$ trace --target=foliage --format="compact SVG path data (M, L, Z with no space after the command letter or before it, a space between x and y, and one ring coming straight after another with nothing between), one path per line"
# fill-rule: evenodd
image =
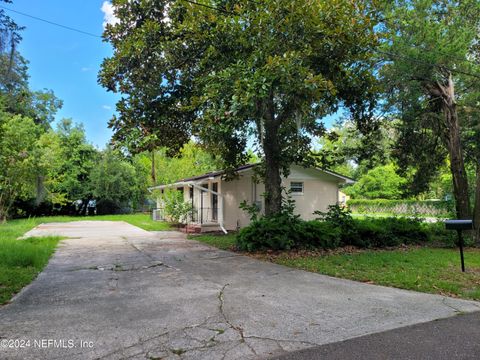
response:
M339 229L341 236L341 243L345 244L349 242L351 238L355 237L357 235L356 232L355 223L351 215L351 212L349 208L336 204L334 205L328 205L327 212L315 211L314 214L319 216L318 220L323 220L323 221L333 225L335 228Z
M288 250L295 246L295 241L298 235L300 220L292 221L288 216L281 214L268 217L263 217L253 222L248 226L240 230L237 236L237 245L239 249L247 251L253 251L269 249L276 250Z
M164 214L168 220L174 223L186 223L191 217L194 210L191 203L184 200L183 192L175 190L164 189L160 197L161 201L163 205Z
M108 147L101 155L101 159L91 171L90 178L91 193L94 198L100 199L97 204L99 214L110 214L118 212L128 212L132 211L134 206L140 203L142 194L139 189L136 170L134 166L120 156L122 155Z
M354 184L343 189L346 194L355 198L378 199L398 199L402 198L404 186L406 182L405 178L397 174L394 164L389 164L382 166L376 167L370 170L364 175Z
M177 155L172 157L168 156L168 152L166 148L155 151L155 159L156 179L159 184L168 184L186 178L218 170L222 168L222 163L216 158L205 150L202 146L197 143L191 141L182 147Z
M343 234L341 228L330 222L312 221L302 221L299 227L299 231L297 243L297 247L302 248L332 249L339 247L342 243L342 236Z
M349 208L344 207L337 204L333 205L329 205L327 208L327 212L318 211L318 210L313 213L320 216L316 220L323 220L331 223L341 228L351 226L353 220L351 216L351 212Z
M90 186L90 175L92 170L96 164L98 154L95 148L86 142L85 133L82 125L75 124L69 119L64 119L59 123L56 131L51 130L43 136L41 140L43 145L43 158L41 163L44 167L42 170L44 179L44 183L49 199L55 204L62 205L66 205L76 200L85 200L92 197Z
M427 224L416 218L375 218L353 219L349 210L336 205L330 207L326 213L317 211L316 214L321 216L320 220L306 221L290 217L286 214L281 214L275 217L264 217L254 221L248 226L240 231L237 237L237 245L241 250L252 251L271 249L276 250L286 250L294 248L320 248L327 249L350 245L360 248L380 248L414 244L424 244L434 241L438 242L445 246L452 246L454 242L451 234L443 228L443 224Z
M33 195L34 191L33 181L35 178L35 168L36 138L38 131L37 127L31 119L18 115L14 116L4 113L0 113L0 202L0 221L5 220L9 213L14 200L18 198L24 199Z
M257 220L260 214L260 208L257 203L250 204L245 200L240 203L240 204L239 208L248 214L249 218L251 222Z
M426 191L430 180L438 175L439 168L444 165L446 156L449 156L457 214L461 217L469 217L471 213L463 149L465 145L464 128L468 123L466 113L477 107L478 101L474 100L479 92L477 79L480 68L477 59L478 30L480 23L480 3L475 0L458 1L446 0L417 0L413 1L404 0L384 3L384 19L382 31L387 36L382 46L381 55L385 61L380 74L384 88L386 110L390 116L400 119L398 141L395 147L395 156L403 173L413 172L408 190L413 195Z
M428 231L419 220L403 218L377 218L371 219L356 220L354 230L351 232L352 236L346 241L345 245L351 245L363 248L375 248L399 246L403 244L407 245L412 244L422 244L428 241Z
M423 200L425 201L413 200L394 200L376 199L372 200L360 199L350 199L347 203L348 207L352 212L364 214L387 213L399 215L422 216L450 216L453 211L453 203L449 201Z
M115 14L119 20L117 24L107 26L104 36L113 46L115 55L103 61L99 82L108 89L124 94L117 106L119 116L112 119L111 125L115 133L114 138L135 148L152 138L172 150L177 150L194 134L225 161L227 170L247 161L247 139L254 138L256 147L262 152L265 168L263 175L266 188L266 214L277 214L281 207L281 172L287 173L291 163L304 161L309 156L312 137L323 134L324 128L321 118L336 111L341 102L360 123L371 112L373 75L369 48L376 43L375 24L369 4L338 0L333 7L330 1L282 0L268 0L261 2L226 2L210 1L203 6L193 2L177 1L133 2L114 0Z
M320 148L315 154L318 166L327 168L344 175L354 178L359 178L369 170L392 162L392 147L397 136L395 127L393 122L380 122L375 130L366 133L362 133L353 121L343 120L334 124L319 141Z

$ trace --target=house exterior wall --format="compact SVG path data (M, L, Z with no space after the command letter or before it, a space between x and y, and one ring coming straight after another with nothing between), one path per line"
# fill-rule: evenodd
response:
M224 227L228 230L235 230L239 227L245 227L250 223L248 215L240 207L241 202L245 200L250 204L252 201L252 174L249 172L239 174L239 178L231 181L222 181L223 208L224 220Z
M317 180L304 180L304 190L303 194L292 194L292 199L295 200L295 213L301 216L305 220L312 220L319 216L313 214L313 212L318 210L325 212L329 205L337 204L338 198L338 186L336 183L332 182ZM297 179L290 178L286 179L286 189L288 189L291 181L297 181Z
M260 207L262 213L264 213L265 207L264 197L265 187L263 183L255 183L253 170L249 169L240 172L237 178L231 181L222 180L220 175L210 178L206 178L202 181L197 181L193 187L193 205L196 210L192 219L187 222L200 223L210 226L223 222L225 228L230 231L247 226L250 222L249 215L239 207L244 200L249 204L257 203ZM303 192L292 193L292 197L295 201L295 213L308 220L318 217L312 213L317 210L326 211L328 206L335 204L340 200L338 186L342 179L331 174L314 169L307 169L297 166L292 166L288 177L282 179L282 186L289 190L292 182L301 182L303 186ZM213 194L209 191L203 191L198 187L207 185L209 190L213 190L212 183L217 183L217 192L222 195L218 197L216 220L213 216L212 203ZM191 185L182 186L177 188L183 190L183 197L185 202L192 203L190 195ZM202 198L203 200L203 212L202 208Z
M314 169L306 169L296 166L292 166L290 175L286 178L282 178L282 184L288 191L291 182L303 182L303 194L292 194L292 197L295 201L295 213L299 215L306 220L310 220L318 217L312 213L317 210L326 211L329 205L335 205L338 201L338 179L332 176ZM222 192L224 200L224 225L227 230L233 230L247 226L250 222L249 216L243 210L239 208L241 202L245 200L250 204L258 201L261 205L261 211L263 214L265 208L264 199L262 195L265 191L265 186L261 183L255 184L252 177L253 171L249 170L239 174L239 178L231 181L222 181Z

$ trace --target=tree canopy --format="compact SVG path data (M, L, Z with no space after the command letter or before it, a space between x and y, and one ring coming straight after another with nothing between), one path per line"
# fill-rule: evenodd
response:
M468 218L471 214L466 167L465 166L462 136L462 126L466 123L459 116L459 111L472 91L478 93L477 83L480 76L480 68L474 57L474 48L478 41L478 31L480 24L480 2L473 0L459 1L443 0L402 0L385 3L383 28L386 38L380 51L382 57L387 59L381 71L381 79L385 89L387 110L402 121L396 154L401 169L416 168L413 192L418 193L426 190L431 179L438 175L438 170L448 154L452 175L457 214L461 218Z
M321 118L336 111L342 103L360 123L372 108L372 74L370 49L377 39L374 29L375 23L368 2L295 0L268 0L260 2L208 1L201 4L179 1L136 2L117 0L112 2L119 23L108 26L104 35L114 48L114 55L104 61L99 78L100 83L110 90L120 92L123 96L117 107L119 116L110 122L117 138L135 146L150 136L172 149L178 149L194 134L213 151L221 156L228 169L247 161L247 139L254 137L256 149L263 155L264 170L262 174L266 185L266 214L275 214L281 207L280 175L288 173L290 163L308 163L312 136L321 135L325 130Z

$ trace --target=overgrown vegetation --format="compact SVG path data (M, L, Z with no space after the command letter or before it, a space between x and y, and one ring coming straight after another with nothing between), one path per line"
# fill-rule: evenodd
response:
M164 215L168 221L174 224L186 223L191 217L194 211L194 209L191 202L185 201L183 192L178 191L175 189L164 189L161 193L155 192L156 195L160 200L162 204L163 208Z
M434 243L444 246L454 246L454 234L445 230L443 224L434 224L424 223L420 219L400 218L372 218L356 219L352 218L350 211L337 205L332 205L327 213L319 213L320 219L311 221L303 221L289 210L285 210L277 216L259 218L240 231L237 237L237 245L239 249L247 251L267 250L310 249L318 248L325 249L331 249L344 246L354 246L360 248L382 248L403 245Z
M2 238L0 240L0 305L6 302L15 294L25 286L31 282L47 263L57 244L60 238L56 237L29 238L24 240L6 239Z

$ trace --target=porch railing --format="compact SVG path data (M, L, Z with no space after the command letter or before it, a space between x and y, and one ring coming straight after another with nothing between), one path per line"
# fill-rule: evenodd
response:
M206 207L201 208L195 208L193 212L186 218L186 223L201 223L199 224L208 223L218 223L219 210L218 208ZM152 219L155 221L169 221L165 213L164 208L155 208L152 212Z

